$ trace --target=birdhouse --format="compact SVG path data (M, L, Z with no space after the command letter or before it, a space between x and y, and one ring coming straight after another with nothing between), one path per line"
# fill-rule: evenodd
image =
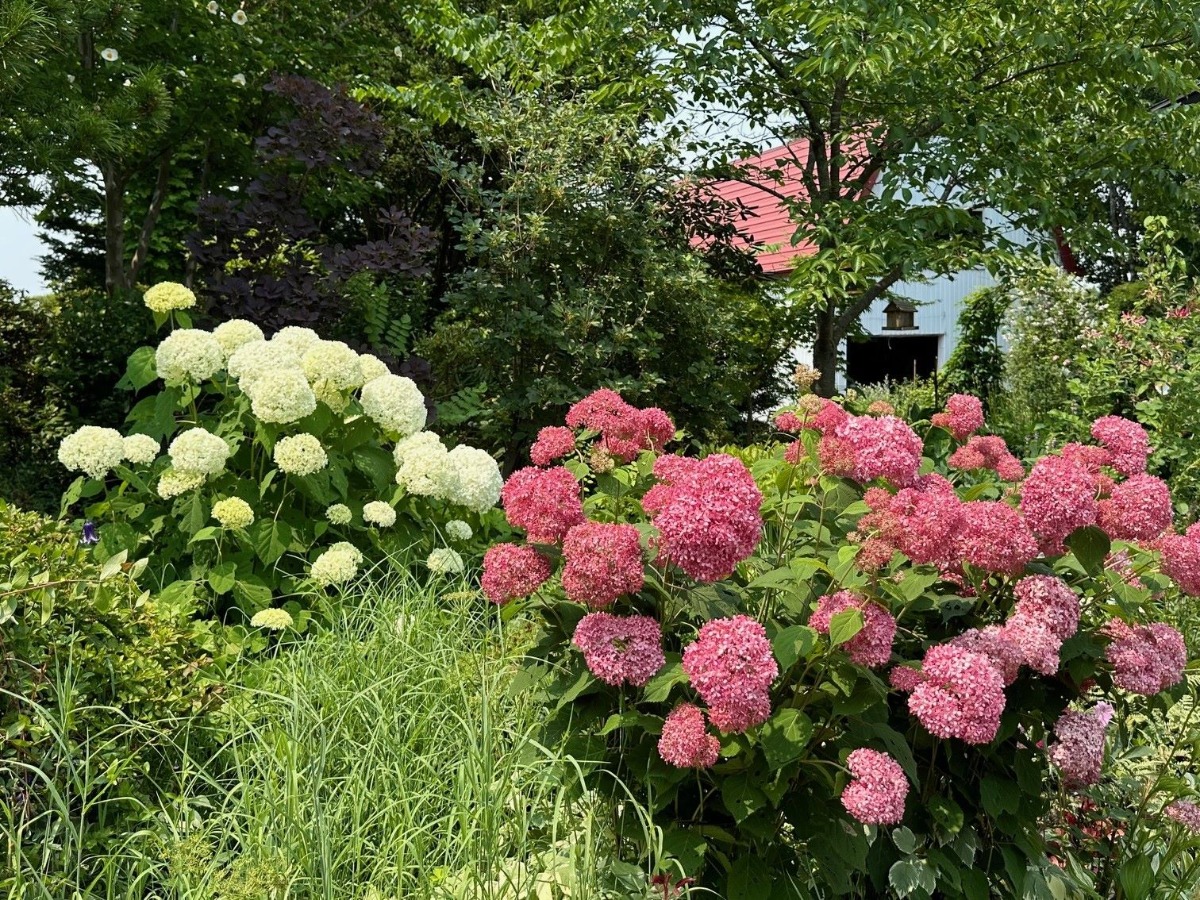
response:
M916 329L915 318L916 305L909 301L897 298L892 298L884 310L885 316L885 323L883 330L891 331L910 330Z

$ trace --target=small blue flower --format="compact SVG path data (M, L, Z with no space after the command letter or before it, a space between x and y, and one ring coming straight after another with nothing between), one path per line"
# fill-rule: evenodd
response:
M86 545L92 545L97 544L100 540L94 523L90 520L84 522L82 530L82 535L80 539L80 543Z

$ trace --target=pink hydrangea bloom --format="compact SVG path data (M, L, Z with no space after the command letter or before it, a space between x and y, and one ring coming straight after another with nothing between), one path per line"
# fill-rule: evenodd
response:
M1191 596L1200 596L1200 540L1192 537L1190 528L1187 535L1172 534L1161 537L1155 544L1162 554L1162 571L1175 582L1183 592Z
M620 596L639 592L645 582L639 531L632 525L587 522L576 526L567 533L563 543L564 567L562 573L563 588L570 599L596 607L608 606Z
M878 478L886 478L898 487L909 486L917 480L924 443L906 422L893 416L872 417L868 416L847 418L825 437L822 446L832 437L837 443L830 442L832 460L837 458L839 470L845 466L843 460L847 446L854 462L848 476L863 484ZM821 461L825 464L825 453Z
M889 671L889 683L894 689L906 692L911 692L924 681L921 671L906 665L896 665Z
M539 588L551 575L550 563L532 547L506 543L494 544L484 555L481 584L485 595L494 603L503 604L515 599L527 597Z
M797 465L806 454L806 450L802 441L796 440L789 444L785 451L784 457L785 461L792 465Z
M1091 436L1103 445L1110 453L1112 467L1122 474L1129 476L1145 472L1151 448L1148 435L1144 428L1136 422L1117 416L1110 415L1094 420L1091 429Z
M1018 575L1038 553L1037 543L1023 517L1011 507L1001 501L971 501L961 505L961 524L955 544L956 553L962 561L980 570L1011 575Z
M853 778L842 793L841 802L849 814L863 824L888 825L900 822L904 814L905 800L909 790L909 784L901 766L888 754L865 748L859 748L850 753L845 762Z
M851 477L855 471L856 459L854 447L849 441L839 438L833 433L827 433L822 436L817 449L817 457L822 470L829 474L841 477Z
M575 436L571 429L560 426L551 426L540 429L536 440L530 450L530 456L533 463L539 466L548 466L560 459L570 455L575 449Z
M709 768L717 762L720 746L719 740L707 732L704 712L696 705L685 703L675 708L665 719L658 745L658 751L661 758L668 763L679 768Z
M1173 518L1173 510L1169 486L1164 481L1149 474L1133 474L1126 480L1112 487L1110 497L1098 502L1098 523L1114 539L1130 541L1148 541L1158 536L1171 526Z
M660 534L653 540L660 561L672 564L699 581L709 582L730 576L739 562L752 554L761 536L762 522L761 513L762 495L742 461L724 454L713 454L703 459L669 456L660 457L655 463L654 474L659 482L645 494L641 504Z
M981 629L969 629L951 640L952 645L986 656L991 660L1001 675L1005 685L1010 685L1016 681L1020 667L1024 662L1024 655L1021 649L1001 626L991 625Z
M1048 752L1050 759L1060 771L1067 788L1076 789L1094 784L1099 780L1103 761L1105 733L1114 713L1113 707L1108 702L1099 702L1092 710L1085 712L1067 711L1059 718L1054 727L1056 741L1050 745Z
M567 469L562 466L548 469L528 467L513 473L502 489L501 500L510 524L525 530L530 541L535 543L554 544L559 542L571 528L585 521L582 505L580 485Z
M666 664L661 644L662 638L660 625L655 619L647 616L617 616L604 612L593 612L583 617L576 627L572 641L583 653L588 670L599 679L616 687L626 682L638 687L644 686Z
M763 626L747 616L740 616L711 620L701 627L697 639L684 650L682 665L690 682L708 706L711 722L723 732L742 732L766 720L770 715L769 688L779 671Z
M785 411L778 414L775 418L775 426L781 431L792 434L798 433L803 429L804 425L803 421L799 418L795 412L789 411Z
M1082 464L1064 456L1047 456L1037 462L1024 483L1021 494L1020 509L1026 521L1038 539L1041 549L1049 555L1065 553L1064 539L1077 529L1095 523L1098 515L1096 496L1098 488L1097 477Z
M1194 833L1200 833L1200 808L1194 802L1183 800L1177 800L1166 806L1163 812L1167 817L1183 825L1190 831Z
M948 399L945 412L936 414L932 418L932 425L944 428L950 432L956 440L963 441L984 426L984 418L982 402L975 396L963 394L955 394Z
M850 418L850 414L841 406L825 398L819 398L821 408L813 417L807 426L823 434L829 434Z
M878 400L871 403L867 409L867 414L872 416L895 415L895 409L889 402Z
M902 489L893 498L884 491L868 491L867 503L880 510L879 515L863 517L866 525L874 528L916 564L932 564L942 568L952 565L956 560L955 538L961 528L962 504L950 483L940 476L924 476L913 487Z
M1072 442L1064 445L1059 452L1061 456L1082 466L1094 474L1099 475L1104 467L1111 465L1112 460L1109 451L1101 447Z
M950 467L967 471L985 469L996 471L1000 478L1006 481L1019 481L1025 476L1024 469L1020 462L1009 450L1002 437L976 435L969 438L968 442L955 450L947 460Z
M602 433L608 428L616 426L630 418L636 410L615 391L606 388L602 388L583 398L571 406L565 418L565 422L569 427L577 429L587 429Z
M838 613L852 608L860 611L863 618L863 628L843 645L851 660L857 664L866 667L878 667L886 665L891 656L893 642L897 626L894 617L879 604L848 591L842 591L820 598L808 624L822 634L828 634L832 617Z
M987 656L948 644L930 647L923 660L919 683L915 684L909 699L909 709L932 735L943 738L956 737L971 745L991 742L998 730L1005 703L1003 676ZM893 670L893 685L897 685L898 674ZM900 684L912 683L907 679Z
M1186 647L1181 634L1171 626L1161 623L1152 623L1148 625L1130 625L1118 619L1111 619L1101 631L1112 639L1105 653L1114 670L1113 681L1119 687L1130 692L1145 695L1153 695L1171 687L1180 681L1186 664Z
M1043 624L1060 640L1066 640L1075 634L1078 629L1080 614L1080 602L1078 596L1062 579L1047 575L1031 575L1020 580L1014 587L1015 606L1012 615L1027 617Z
M600 447L620 462L629 462L643 450L659 451L674 435L674 424L663 410L656 408L641 410L629 404L616 392L609 389L600 389L573 405L568 412L565 423L572 428L585 428L600 433Z
M1012 615L1001 628L1004 638L1019 650L1022 663L1035 671L1047 676L1054 675L1061 665L1060 654L1063 641L1052 632L1045 622L1033 618L1029 616Z

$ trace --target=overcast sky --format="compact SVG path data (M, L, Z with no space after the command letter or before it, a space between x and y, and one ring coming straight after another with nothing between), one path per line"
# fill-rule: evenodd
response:
M19 210L0 206L0 279L7 281L15 288L34 294L46 293L47 288L42 278L38 258L45 250L36 237L36 230L28 215Z

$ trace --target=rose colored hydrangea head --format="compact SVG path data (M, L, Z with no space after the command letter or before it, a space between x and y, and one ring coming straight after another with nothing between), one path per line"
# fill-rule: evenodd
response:
M1165 816L1181 824L1191 832L1195 834L1200 834L1200 807L1191 801L1181 800L1176 800L1165 807L1163 811Z
M812 416L811 420L806 422L806 426L824 434L832 433L838 427L851 418L850 414L841 406L825 398L817 398L820 408Z
M789 411L784 411L775 416L775 427L781 431L792 434L798 433L803 429L804 425L803 421L795 412Z
M1183 592L1191 596L1200 596L1200 540L1192 537L1190 528L1189 533L1184 535L1170 534L1159 538L1156 544L1161 553L1163 572L1174 581Z
M1114 668L1113 680L1117 686L1132 693L1152 695L1172 687L1180 681L1187 661L1185 644L1182 635L1175 629L1163 623L1152 623L1148 625L1130 625L1118 619L1111 619L1101 631L1112 639L1105 655Z
M481 585L485 594L493 603L504 604L512 600L529 596L551 577L550 563L532 547L506 543L501 543L492 546L484 555Z
M1006 686L1015 682L1018 676L1020 667L1025 662L1024 655L1021 649L1001 626L991 625L981 629L971 628L949 641L952 645L986 656L990 659L1000 673Z
M886 541L900 551L916 564L932 564L944 569L956 561L955 538L961 527L961 503L950 483L941 478L924 477L912 487L903 489L893 496L880 489L869 489L864 499L874 511L859 520L859 531L868 530L878 538Z
M849 609L858 609L863 616L863 628L843 645L851 660L857 664L866 667L882 667L890 660L897 623L890 613L878 604L848 591L841 591L820 598L808 624L822 634L828 634L832 616Z
M882 825L896 824L903 819L905 800L909 790L909 784L901 766L888 754L865 748L859 748L849 754L845 763L852 777L841 796L841 802L849 814L863 824Z
M924 443L906 422L893 416L872 417L868 416L851 416L842 421L835 429L826 432L821 444L820 456L823 467L834 474L844 474L863 485L877 478L885 478L898 487L909 486L917 480Z
M601 449L621 462L629 462L644 450L658 452L674 435L674 424L664 411L657 408L639 409L629 404L617 393L609 389L600 389L572 406L566 416L566 424L573 428L585 428L599 433Z
M785 451L784 458L786 462L792 465L797 465L807 452L802 440L796 440L789 444Z
M1012 575L1020 574L1028 563L1038 555L1037 543L1026 522L1016 510L1001 501L971 501L961 505L961 524L955 544L955 550L961 561L983 571Z
M892 685L904 690L911 684L912 690L908 704L910 710L931 734L943 738L958 738L969 744L983 744L992 741L998 729L1005 702L1003 676L988 656L948 644L930 647L924 658L921 671L915 679L897 668L892 670Z
M582 618L576 627L572 641L582 652L589 671L605 683L616 686L626 683L639 687L643 686L665 665L660 624L649 616L617 616L604 612L592 612Z
M956 440L963 441L984 426L984 416L982 402L976 397L965 394L955 394L948 399L945 411L934 415L931 420L933 425L944 428L951 433Z
M563 543L564 567L562 573L563 588L569 598L596 608L609 605L622 595L637 593L643 587L644 575L639 532L633 525L588 522L576 526L567 533Z
M1113 485L1109 498L1098 501L1098 523L1114 539L1130 541L1148 541L1158 536L1171 526L1173 518L1173 510L1169 486L1164 481L1148 474L1143 473L1130 476L1126 481Z
M658 745L659 756L666 762L678 768L709 768L717 762L720 747L719 739L707 732L705 714L700 708L692 704L685 703L675 708L665 719Z
M1131 476L1146 471L1147 461L1151 449L1148 434L1140 424L1121 417L1112 415L1099 418L1092 423L1091 436L1104 446L1109 453L1111 466L1123 475Z
M1022 487L1020 506L1021 513L1036 536L1043 551L1049 555L1057 555L1065 552L1064 539L1077 529L1095 523L1098 513L1096 496L1098 489L1097 476L1081 463L1065 456L1046 456L1036 463Z
M996 471L1003 481L1018 481L1024 478L1025 472L1020 462L1009 450L1002 437L975 435L952 453L948 460L948 465L952 468L968 471L985 469Z
M538 466L549 466L559 460L572 454L575 449L575 435L571 429L560 426L550 426L541 429L536 440L530 450L530 456L533 463Z
M1054 727L1056 741L1049 746L1048 753L1052 762L1059 770L1066 786L1072 790L1095 784L1100 777L1104 753L1105 732L1114 712L1113 707L1105 702L1099 702L1092 710L1084 712L1067 711L1059 718Z
M1074 442L1070 442L1064 445L1059 452L1061 456L1082 466L1094 474L1099 475L1104 468L1111 465L1111 456L1106 448Z
M723 732L743 732L770 717L769 686L779 673L764 627L746 615L739 616L711 620L701 627L697 639L684 650L682 664L691 684L707 705L711 722Z
M643 497L642 504L659 534L653 541L660 561L674 565L696 580L709 582L728 577L740 562L752 554L761 536L762 522L761 513L762 495L742 461L724 454L713 454L703 459L669 456L660 457L655 463L654 474L658 481Z
M818 444L817 457L822 471L840 477L851 477L855 471L856 459L853 445L848 441L841 439L831 432L824 434Z
M562 466L548 469L541 469L530 467L519 470L511 475L501 492L501 501L511 524L525 530L530 541L536 543L557 544L571 528L585 521L582 505L580 485L567 469Z
M1080 602L1078 596L1061 578L1047 575L1032 575L1021 579L1014 587L1014 596L1016 600L1012 615L1027 617L1044 624L1048 630L1061 640L1065 640L1073 636L1078 630L1080 615Z

